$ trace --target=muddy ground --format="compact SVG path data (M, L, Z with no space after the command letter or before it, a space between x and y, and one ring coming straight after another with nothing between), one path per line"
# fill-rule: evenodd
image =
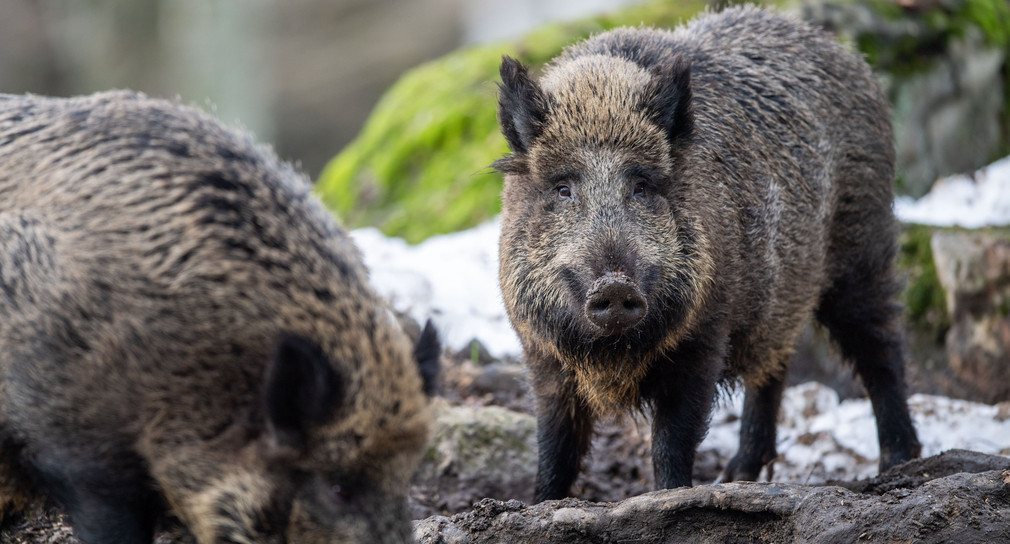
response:
M967 543L1010 542L1010 459L954 449L934 457L911 461L873 479L836 485L811 486L777 483L729 483L651 492L614 503L597 503L573 499L549 501L528 507L519 501L482 500L472 510L449 517L437 516L415 523L415 534L420 544L477 544L507 542L533 542L549 544L634 542L638 544L767 542L840 543L867 542L910 543Z
M647 415L635 412L620 420L599 422L585 465L572 489L572 496L593 502L617 501L653 490L650 425ZM441 395L451 405L478 406L499 406L531 415L535 412L521 363L513 360L497 361L484 352L458 354L444 358ZM450 515L467 510L480 498L515 499L531 502L534 483L532 472L524 478L513 478L506 482L462 481L452 474L433 482L416 481L411 491L411 509L414 520L436 515ZM814 380L835 389L841 399L865 396L865 391L849 366L841 363L823 341L815 341L807 330L786 379L790 386ZM951 374L944 365L928 369L908 368L909 393L925 393L977 401ZM702 449L696 457L693 478L695 486L715 482L729 459L712 450ZM820 474L812 466L809 473L801 466L798 473L783 473L780 464L777 480L795 483L822 483L826 480L854 479L857 475L836 473ZM766 470L761 478L769 478Z
M831 482L827 485L807 486L801 482L712 484L725 462L712 452L700 452L695 465L695 488L653 492L648 418L641 414L599 426L587 464L572 490L576 498L531 505L532 477L489 494L484 481L463 482L450 476L441 481L415 482L410 494L410 505L420 543L535 542L553 543L612 542L948 542L1010 542L1010 459L968 452L952 452L906 464L872 480ZM450 406L501 406L531 415L532 407L521 365L514 361L496 361L470 353L444 357L441 395ZM0 533L0 543L78 544L63 516L53 508L43 508L6 522ZM800 363L791 382L818 379L835 387L843 396L859 395L861 387L842 370L824 370ZM194 542L185 532L168 521L156 540L157 544ZM929 387L911 387L944 394L942 379L927 376Z
M470 544L510 542L534 542L545 544L624 542L642 544L709 542L713 543L764 542L848 543L852 542L957 543L1010 542L1010 459L959 450L955 450L930 458L913 461L872 479L821 486L775 483L730 483L652 492L608 504L568 498L529 506L517 500L481 499L472 509L450 516L435 516L415 522L415 534L420 544ZM60 514L35 512L0 536L3 543L77 544ZM192 542L179 531L161 533L156 543Z

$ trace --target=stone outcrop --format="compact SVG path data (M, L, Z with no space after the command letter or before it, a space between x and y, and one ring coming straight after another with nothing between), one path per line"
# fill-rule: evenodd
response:
M978 389L978 400L989 403L1010 400L1010 237L977 232L939 230L932 236L931 245L938 278L945 292L947 310L952 322L946 337L946 349L950 368L960 380Z
M429 515L434 511L461 511L479 497L513 497L530 498L535 475L531 468L536 466L536 422L533 416L497 406L450 406L443 402L437 402L435 411L437 419L432 439L413 480L412 509L415 517Z
M886 3L806 0L801 3L800 12L803 18L837 33L843 39L854 43L865 53L884 84L892 105L895 130L899 192L916 197L924 195L937 179L950 174L970 172L992 161L1006 145L1008 116L1006 111L1008 51L975 25L967 22L968 4L973 1L979 6L985 3L975 0L946 0L942 2L916 0L904 1L905 11L886 9ZM1002 21L992 20L994 26L1010 26L1010 20ZM994 9L990 17L999 18L1005 14Z

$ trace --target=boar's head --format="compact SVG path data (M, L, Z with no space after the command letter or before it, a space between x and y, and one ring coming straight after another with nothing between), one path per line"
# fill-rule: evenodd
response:
M527 348L557 357L600 397L609 405L633 402L637 384L656 355L680 341L698 303L709 273L702 232L696 227L688 202L691 198L682 172L693 134L689 65L681 58L648 70L629 60L595 53L562 60L551 66L538 83L516 59L504 58L498 106L501 126L512 153L494 164L506 176L503 197L500 280L509 316Z
M246 422L232 426L219 439L191 448L158 448L174 452L152 468L162 482L173 482L165 492L171 506L200 542L283 543L403 543L413 541L405 492L427 438L430 417L424 392L432 390L432 384L421 382L434 377L439 349L437 334L429 322L411 352L410 343L394 320L380 311L368 317L373 326L343 332L282 333L267 364L259 401Z

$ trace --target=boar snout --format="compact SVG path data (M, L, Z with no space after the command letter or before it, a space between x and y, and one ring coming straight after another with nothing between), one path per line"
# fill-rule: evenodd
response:
M596 280L588 291L584 309L588 319L603 330L606 335L618 334L635 326L644 318L647 308L647 303L639 288L632 280L622 273L607 273Z

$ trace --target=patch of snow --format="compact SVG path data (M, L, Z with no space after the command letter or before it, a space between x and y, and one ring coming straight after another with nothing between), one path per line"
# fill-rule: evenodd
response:
M444 344L455 352L467 348L476 337L494 357L518 356L521 351L519 341L507 318L497 281L499 224L496 220L466 231L433 237L415 246L411 246L401 239L386 237L373 227L351 231L351 236L362 253L373 285L380 294L390 299L394 307L409 314L421 324L430 317L439 329Z
M817 484L833 479L845 480L866 478L878 474L879 449L872 407L868 399L851 399L839 402L836 392L822 384L810 382L785 389L778 422L777 447L779 456L774 465L774 479L778 481ZM1010 455L1010 420L1000 415L998 407L932 395L917 394L909 397L909 406L922 448L922 457L931 456L950 449L960 448L998 455ZM744 395L741 389L716 408L709 433L701 445L699 450L714 450L727 462L738 449L740 418Z
M895 215L903 222L943 226L959 226L967 228L990 226L1010 225L1010 157L1005 157L977 171L973 178L961 175L948 177L936 182L928 194L917 200L907 197L898 197L894 204Z

